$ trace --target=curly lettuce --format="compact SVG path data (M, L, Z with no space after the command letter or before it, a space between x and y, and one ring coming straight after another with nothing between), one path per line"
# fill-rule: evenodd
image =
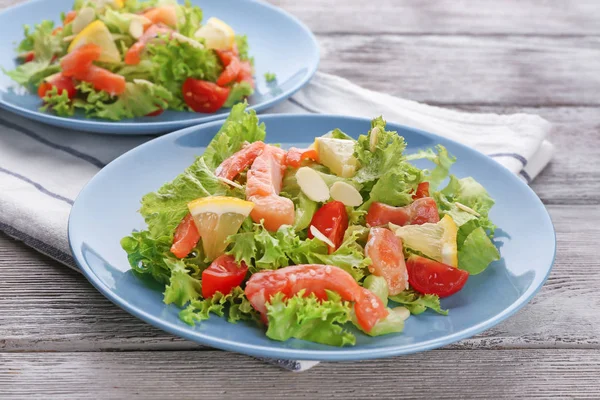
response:
M351 303L341 300L341 296L334 292L327 291L327 300L319 301L314 294L304 297L304 290L287 300L281 292L271 298L270 302L266 304L269 323L266 336L274 340L283 341L293 338L334 346L354 345L356 341L355 335L345 329L343 325L350 321Z

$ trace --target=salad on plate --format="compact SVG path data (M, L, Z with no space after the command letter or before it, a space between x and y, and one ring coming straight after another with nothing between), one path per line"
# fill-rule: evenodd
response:
M246 37L235 33L233 29L222 20L211 16L204 24L202 10L188 1L182 6L175 0L76 0L72 11L62 14L62 25L56 26L52 20L44 20L33 28L25 25L25 37L17 48L20 64L13 71L5 71L13 80L38 94L43 104L40 110L50 111L61 117L73 116L76 110L81 110L88 117L118 121L127 118L160 115L164 110L192 111L200 113L213 113L224 107L231 107L254 92L253 60L250 56Z
M460 179L448 173L455 160L443 146L409 155L404 154L406 144L403 137L387 129L382 117L372 120L370 130L354 139L338 129L319 133L310 147L285 149L265 142L265 127L243 103L235 107L205 151L188 169L158 190L143 197L140 210L148 229L134 232L120 241L135 274L164 283L164 303L181 306L180 319L192 326L214 315L226 316L230 323L248 319L263 327L269 339L283 341L294 338L335 346L354 345L358 334L374 336L401 332L408 317L428 311L447 315L439 300L462 290L470 275L479 274L501 257L492 240L495 227L487 216L494 202L482 185L470 177ZM433 169L421 170L410 162L419 159L431 160Z

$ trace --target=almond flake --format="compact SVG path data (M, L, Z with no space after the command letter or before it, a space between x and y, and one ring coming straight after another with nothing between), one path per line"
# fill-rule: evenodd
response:
M481 214L469 207L461 203L457 202L455 202L455 204L458 208L462 210L478 217L481 217Z
M217 177L218 180L231 186L239 189L243 189L243 186L238 183L223 177Z
M329 188L319 173L308 167L301 167L296 174L296 178L302 192L310 199L316 202L326 202L330 197Z
M330 190L330 195L334 200L342 202L345 206L356 207L360 206L363 202L362 197L357 189L351 185L345 182L339 181L333 184Z
M314 237L320 240L325 243L329 246L331 247L335 247L334 243L322 233L313 225L310 226L310 231Z

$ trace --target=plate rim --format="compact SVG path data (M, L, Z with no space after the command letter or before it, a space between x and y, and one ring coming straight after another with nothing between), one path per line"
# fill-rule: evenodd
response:
M427 131L388 121L388 123L435 140L442 139L471 152L478 157L483 157L495 162L504 175L501 179L510 179L525 189L528 195L541 206L552 230L552 258L545 275L535 288L529 288L508 307L493 317L458 332L438 338L415 344L392 346L379 349L357 349L353 347L336 348L332 350L312 350L268 347L260 345L251 345L241 342L223 339L195 331L190 332L187 327L179 326L149 314L141 308L131 305L106 286L87 263L81 253L73 247L72 223L79 200L93 184L97 177L104 175L113 163L117 164L132 153L139 151L153 142L163 140L168 141L195 131L208 129L219 125L223 121L215 121L210 123L186 128L155 138L119 156L96 174L82 189L76 198L69 215L67 235L71 252L76 263L85 277L99 292L116 305L132 315L153 326L187 340L224 350L241 353L253 356L295 360L334 361L348 361L372 359L404 355L435 349L473 336L493 327L513 315L529 303L545 284L555 263L557 250L556 231L552 219L545 206L532 188L507 169L481 152L455 141ZM270 119L304 118L313 119L344 118L352 121L365 123L372 120L368 118L331 114L296 114L286 113L258 115L260 121L267 125Z
M136 122L107 121L88 119L76 119L64 117L38 111L33 111L6 101L0 96L0 108L1 108L27 118L54 126L63 127L70 124L69 129L77 129L98 134L132 136L165 134L171 129L179 130L198 125L226 119L230 113L216 114L210 114L200 117L187 120ZM303 21L287 11L264 1L250 0L236 0L236 1L260 5L258 6L273 10L300 27L303 32L312 43L313 61L304 77L297 84L268 101L254 105L250 105L246 108L259 112L276 105L290 98L308 83L314 77L320 63L320 47L315 35ZM9 13L21 8L29 7L38 3L50 2L52 0L31 0L0 10L0 20ZM143 129L151 129L150 133ZM106 130L108 124L109 131Z

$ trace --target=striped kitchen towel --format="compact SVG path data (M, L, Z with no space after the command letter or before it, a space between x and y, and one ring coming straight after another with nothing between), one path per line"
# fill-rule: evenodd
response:
M67 238L67 225L70 209L79 191L101 168L123 153L152 138L148 137L109 136L72 131L41 124L12 114L6 111L0 111L0 230L41 252L71 267L76 268L70 253ZM290 99L269 111L279 113L315 113L338 114L368 117L383 115L386 120L429 131L465 144L488 155L529 183L550 161L554 147L545 138L551 129L550 123L536 115L520 114L507 115L466 113L426 105L361 88L339 77L318 73L308 85ZM275 360L267 360L287 369L301 371L314 366L315 362Z

